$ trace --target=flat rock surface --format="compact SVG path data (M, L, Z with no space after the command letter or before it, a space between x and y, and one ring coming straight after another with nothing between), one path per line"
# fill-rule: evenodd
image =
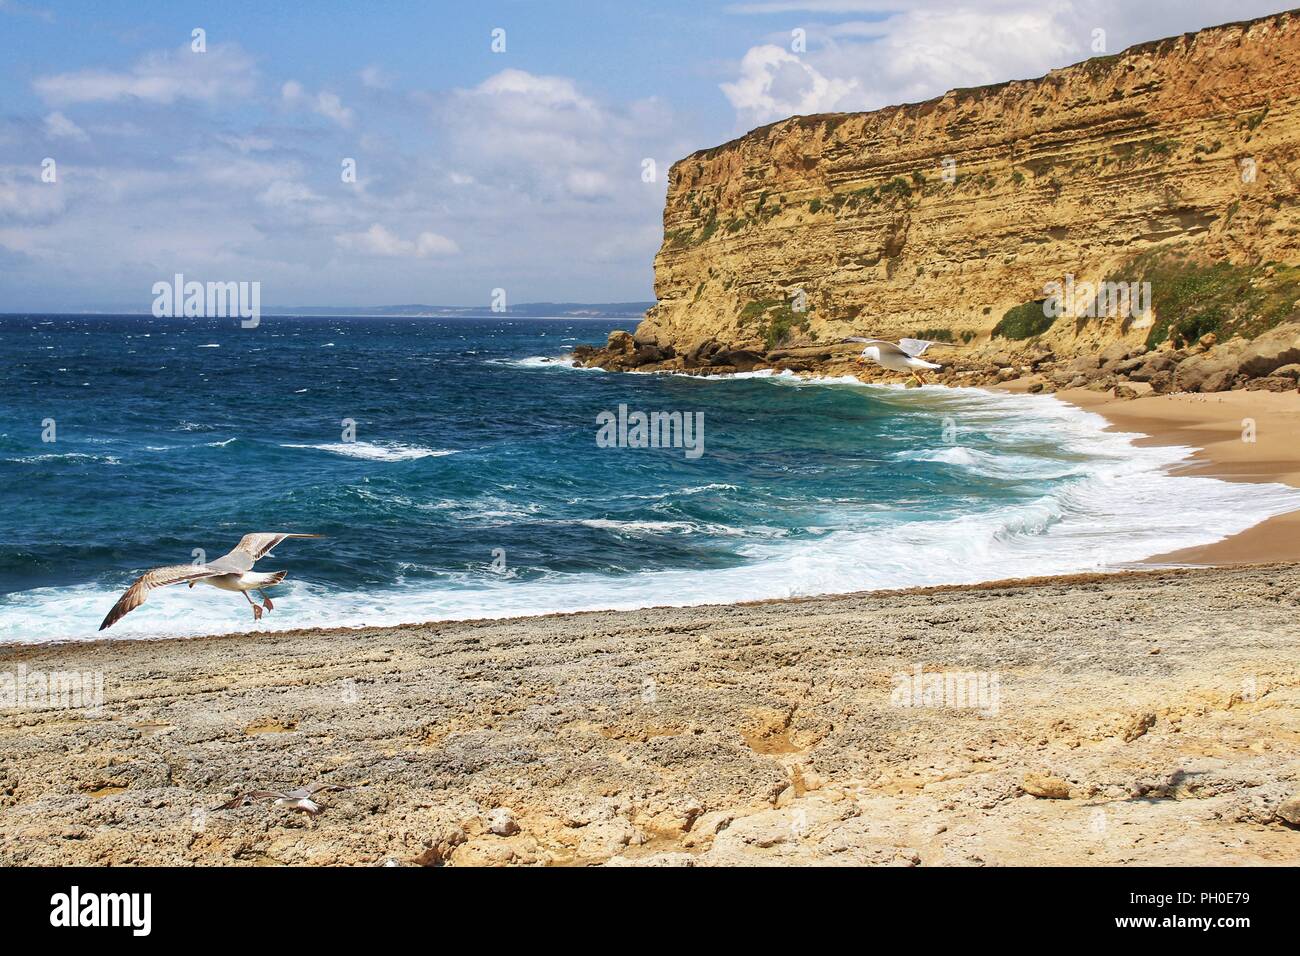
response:
M1133 573L780 602L337 631L16 647L0 649L0 674L103 673L105 701L98 712L36 706L0 710L0 864L698 865L767 864L986 865L1015 864L1297 864L1300 833L1277 814L1300 787L1300 565ZM317 781L348 788L316 795L325 808L316 818L268 803L213 810L241 790L295 788Z

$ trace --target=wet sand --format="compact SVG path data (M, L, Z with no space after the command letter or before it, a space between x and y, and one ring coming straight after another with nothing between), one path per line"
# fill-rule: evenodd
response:
M1300 488L1300 392L1237 391L1205 394L1148 395L1134 400L1115 399L1111 394L1075 389L1060 392L1056 397L1106 417L1115 431L1143 433L1146 437L1136 440L1137 445L1182 445L1198 449L1191 460L1173 473L1201 475L1244 482L1279 482ZM1300 560L1300 511L1275 517L1220 542L1150 557L1148 564L1226 565Z

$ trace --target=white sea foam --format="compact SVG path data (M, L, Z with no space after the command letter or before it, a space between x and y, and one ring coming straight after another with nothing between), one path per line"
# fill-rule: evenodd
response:
M579 371L591 371L604 372L604 369L580 366L569 354L559 356L533 356L517 359L488 359L485 364L490 364L531 369L565 369Z
M760 536L779 536L786 533L783 529L757 527L741 528L709 522L658 520L582 519L577 524L594 529L607 530L624 535L704 534L716 537L727 537L751 535Z
M926 389L909 393L931 415L951 412L958 422L955 444L930 451L938 465L977 469L998 467L996 454L962 445L963 428L980 428L984 438L1017 450L1048 444L1075 474L1038 498L959 515L924 514L924 502L908 504L908 515L883 508L864 525L797 536L746 536L734 551L744 562L729 568L702 571L696 568L623 574L551 574L529 580L468 571L447 575L438 582L405 582L387 589L338 591L292 577L277 592L276 610L254 625L245 604L211 588L164 589L113 628L112 637L143 637L326 626L358 626L666 605L681 606L1116 569L1146 557L1221 540L1276 514L1300 509L1300 491L1278 484L1229 482L1198 476L1173 476L1167 470L1191 454L1185 447L1134 447L1131 435L1106 432L1103 418L1048 397L989 393L971 389ZM33 590L0 597L0 642L91 638L119 591L87 585ZM648 534L676 533L677 522L610 522L621 532ZM386 461L396 454L416 458L432 450L372 445ZM354 453L362 442L325 446L326 452Z
M1086 461L1076 464L1026 455L1004 454L954 444L936 449L900 451L895 457L900 460L948 464L973 474L1007 480L1017 479L1041 481L1088 473L1090 466Z
M316 450L361 459L383 461L398 461L419 459L429 457L440 457L456 454L457 450L445 449L434 449L397 443L373 443L360 441L312 444L282 444L283 448Z
M72 452L65 453L49 453L4 459L13 463L31 464L50 461L75 461L79 460L96 461L112 465L121 464L120 458L109 455L100 455Z

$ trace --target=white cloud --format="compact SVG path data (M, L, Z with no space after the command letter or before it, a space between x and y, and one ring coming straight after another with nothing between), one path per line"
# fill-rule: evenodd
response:
M369 65L361 70L358 74L363 86L371 89L386 90L392 86L392 80L388 73L376 65Z
M313 95L307 92L299 82L291 80L284 83L281 89L282 102L294 108L304 106L345 128L350 128L355 118L355 112L350 108L344 106L340 97L333 92L321 91Z
M272 149L274 144L270 138L251 134L240 136L225 134L218 134L217 140L243 154L265 151Z
M256 85L256 70L252 59L234 44L213 45L206 53L195 53L186 45L177 50L158 52L145 56L126 72L90 69L39 77L33 83L34 90L48 103L59 105L136 100L167 105L184 99L208 102L251 95Z
M302 183L289 180L278 180L273 182L258 195L258 200L265 205L273 207L287 207L306 202L319 202L322 198L308 186Z
M460 252L459 246L451 239L432 232L422 232L413 240L403 239L382 225L375 223L363 232L346 233L335 236L335 241L340 248L368 255L393 258L426 258L453 255Z
M866 108L927 99L955 88L1040 76L1053 68L1092 56L1086 45L1092 29L1085 23L1073 23L1073 8L1061 4L988 10L959 9L947 11L915 10L864 27L878 34L864 42L832 43L825 52L826 69L852 69L860 75ZM843 29L851 32L857 24L846 24Z
M1216 0L1184 0L1137 5L1125 0L1094 0L1085 4L1062 0L962 0L948 5L916 0L751 0L726 7L731 14L780 15L788 22L782 32L771 34L767 43L751 47L737 65L735 79L720 85L736 112L740 129L792 115L828 111L867 110L933 98L951 89L1041 76L1049 71L1095 55L1117 53L1129 45L1230 20L1258 16L1277 9L1265 0L1239 0L1228 15ZM807 32L807 52L793 53L789 28L802 26ZM1106 49L1093 50L1093 30L1106 32ZM802 13L811 18L802 24L788 15Z
M671 129L671 117L657 103L635 103L622 110L608 108L584 94L570 78L535 74L507 68L472 88L455 91L450 98L435 105L435 115L450 127L458 175L471 175L477 183L508 187L544 202L605 200L645 192L640 179L640 159L653 154L645 142L662 139Z
M735 82L721 84L722 90L741 118L756 123L797 114L811 114L832 111L841 107L858 88L858 79L834 79L826 76L809 63L779 47L768 44L749 49L741 61L740 75Z
M0 0L0 12L12 15L32 17L53 24L56 20L54 13L43 8L33 7L25 4L17 3L12 0Z
M611 195L614 191L615 185L608 174L600 170L586 169L574 169L568 173L565 182L570 193L576 197L591 198Z
M55 111L45 117L44 126L46 134L52 138L66 138L81 142L86 142L89 138L85 131L59 111Z
M48 183L41 181L39 168L12 166L0 166L0 222L41 223L52 221L65 211L66 204L66 193L61 183ZM14 241L6 243L10 248L16 248Z

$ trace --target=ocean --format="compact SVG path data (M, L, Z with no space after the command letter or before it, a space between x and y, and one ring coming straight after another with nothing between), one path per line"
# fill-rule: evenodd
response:
M1103 419L1051 398L936 387L914 389L756 374L721 379L620 374L573 368L565 356L578 343L599 343L629 320L265 317L251 330L233 320L71 315L0 316L0 642L201 634L321 626L354 626L598 609L727 602L1110 569L1167 551L1210 542L1300 505L1300 492L1281 486L1168 475L1189 449L1135 447L1130 436L1105 432ZM206 587L162 589L102 636L96 628L121 591L145 568L217 557L250 531L314 532L326 538L285 542L257 570L287 570L289 578L272 592L276 608L256 624L243 596ZM698 423L697 446L637 447L636 413L681 413L675 421Z

